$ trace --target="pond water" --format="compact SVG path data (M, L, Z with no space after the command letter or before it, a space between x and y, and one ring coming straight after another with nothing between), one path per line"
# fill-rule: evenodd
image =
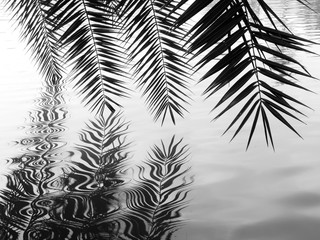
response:
M320 84L318 80L299 78L304 86L312 90L315 94L289 89L279 85L279 89L288 91L313 109L301 109L307 116L302 119L306 125L293 121L294 126L303 137L303 140L276 121L272 122L276 150L266 147L262 128L258 129L249 150L245 151L247 139L250 129L246 128L230 143L231 133L221 137L233 115L226 116L211 123L216 112L209 112L221 94L204 101L201 91L205 88L200 84L194 86L193 103L188 107L189 113L175 125L166 122L163 126L154 122L138 93L134 93L132 98L123 102L123 110L112 115L96 118L82 103L72 89L72 83L65 83L58 87L42 85L42 80L30 59L30 55L19 40L19 32L13 30L14 26L1 5L0 20L0 165L0 239L141 239L149 233L161 236L165 239L192 240L320 240ZM270 4L295 34L320 43L320 15L303 7L293 0L269 0ZM320 56L291 51L290 55L305 65L313 76L320 78ZM320 13L320 1L310 0L313 9ZM320 55L320 46L314 45L309 48ZM170 160L163 162L158 160L161 156Z

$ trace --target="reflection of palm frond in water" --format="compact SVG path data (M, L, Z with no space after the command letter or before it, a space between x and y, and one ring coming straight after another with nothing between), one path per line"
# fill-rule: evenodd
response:
M81 135L81 139L84 144L79 146L77 150L81 153L83 161L73 163L76 171L83 171L87 168L87 176L92 176L92 180L94 181L94 191L97 187L101 189L114 187L122 183L121 176L121 170L123 169L125 162L128 158L128 153L125 151L129 145L126 141L126 133L128 129L128 123L124 122L120 113L115 114L111 114L111 116L106 119L102 117L95 122L91 121L90 124L87 124L87 129L82 131ZM81 185L76 185L78 189ZM82 163L83 167L79 167ZM70 184L69 189L72 187Z
M171 235L182 225L181 210L186 207L186 199L192 179L186 177L189 169L184 168L184 164L186 163L188 154L187 146L180 146L182 139L176 143L174 136L167 148L162 141L161 147L154 146L144 166L139 166L139 178L134 188L127 191L127 203L128 211L127 216L123 218L126 223L123 239L135 239L139 240L146 239L150 240L163 239L171 239Z
M19 141L17 141L17 145L21 148L22 154L16 157L10 159L15 168L10 175L7 175L6 184L6 188L0 190L0 200L2 201L0 209L0 239L18 239L21 234L35 218L42 218L47 212L45 207L37 207L37 203L39 202L43 195L56 191L56 176L58 172L57 163L59 163L59 169L63 168L61 161L61 147L66 144L61 139L61 133L65 130L64 123L67 112L64 105L65 104L63 96L64 86L60 85L53 86L49 85L44 88L40 97L35 100L35 109L29 112L30 122L26 130L27 136ZM16 232L13 235L9 232ZM2 238L2 235L7 236Z
M0 195L3 202L4 203L0 203L1 206L0 213L1 224L5 224L7 228L18 232L24 229L28 224L30 220L30 206L32 202L37 196L33 189L32 185L35 184L31 176L28 175L28 171L22 171L14 171L12 176L7 178L7 189L0 190Z
M31 137L20 142L24 149L25 153L22 157L12 158L12 162L19 164L19 169L13 172L8 178L7 188L1 191L0 216L0 238L18 239L23 232L24 239L118 239L161 239L161 237L171 238L171 234L179 227L182 222L180 218L182 208L186 207L186 199L188 188L192 181L186 178L188 170L183 168L187 155L187 147L182 145L173 138L168 146L154 147L145 165L138 167L139 178L131 191L124 187L125 182L123 178L125 163L128 158L126 135L129 124L123 121L121 114L113 114L106 119L102 117L87 124L87 128L81 132L80 137L82 144L78 146L76 151L67 154L73 158L68 167L57 160L59 144L51 140L52 136L62 132L55 128L54 116L58 113L52 107L51 111L38 111L32 120L35 125L30 131ZM38 101L46 105L50 103L44 100ZM63 176L57 176L60 172L64 172ZM129 208L124 209L125 202ZM59 122L58 127L63 127Z
M49 198L52 202L48 217L45 222L40 219L32 224L25 236L30 236L37 233L44 237L50 231L54 237L61 239L68 237L74 239L115 239L118 234L119 230L118 216L120 212L120 192L118 188L124 184L122 176L122 171L125 161L128 157L126 150L128 146L125 135L128 128L128 123L124 122L120 113L116 114L111 114L106 120L102 117L90 122L80 135L82 142L77 148L78 152L81 154L81 158L74 158L78 155L75 154L69 168L68 173L65 173L63 190L59 195Z
M9 180L7 186L8 190L1 190L0 194L2 200L0 203L0 239L18 239L19 232L23 230L23 227L27 225L29 220L29 215L27 211L29 209L29 205L32 200L28 193L24 193L23 189L21 188L21 184L11 184L14 182ZM12 178L16 178L14 174Z
M127 158L127 154L122 151L129 146L125 142L125 135L127 131L128 127L128 123L125 123L122 119L120 113L115 114L111 114L110 118L105 119L102 117L95 122L92 121L87 125L88 129L83 131L81 135L81 140L87 145L81 145L78 149L82 153L85 158L90 156L95 164L99 165L99 171L102 171L103 167L107 166L109 169L112 164L112 168L114 171L114 167L120 167L123 160Z
M12 240L14 239L18 239L18 233L13 228L8 226L7 221L7 220L2 218L4 217L0 215L0 239L4 239L4 240L8 239ZM0 204L0 209L1 213L2 211L5 207L1 202Z

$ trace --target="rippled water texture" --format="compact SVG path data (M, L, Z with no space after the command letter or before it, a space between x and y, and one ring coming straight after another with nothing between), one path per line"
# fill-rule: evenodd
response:
M80 102L69 83L63 83L59 86L41 86L41 79L22 45L8 15L1 8L0 21L0 112L1 116L0 133L0 240L27 239L118 239L133 240L150 239L205 240L320 240L320 86L319 81L301 78L301 84L317 93L294 92L279 84L278 89L288 91L313 109L301 109L308 117L304 118L306 125L293 123L305 140L300 139L279 123L273 123L276 152L265 146L263 130L254 137L251 147L245 152L248 128L239 137L229 144L230 135L221 136L232 116L213 122L209 121L215 116L210 111L218 96L205 101L201 95L202 83L194 87L194 99L188 115L174 126L167 124L161 126L153 121L138 94L124 103L124 111L96 118ZM303 7L293 0L274 0L269 2L294 33L320 43L320 15ZM320 78L320 57L292 51L286 53L302 62L315 77ZM320 1L311 0L314 10L320 13ZM320 54L320 47L316 45L309 49Z

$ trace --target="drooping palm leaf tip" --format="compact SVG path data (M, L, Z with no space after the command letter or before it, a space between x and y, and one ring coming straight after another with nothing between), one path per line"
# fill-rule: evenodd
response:
M314 42L294 35L289 30L285 32L278 29L277 25L287 27L270 7L262 0L257 0L269 23L263 23L256 14L247 0L226 0L218 2L207 10L203 17L193 25L187 34L190 45L189 51L195 54L193 58L198 58L196 67L201 70L205 65L207 70L200 81L209 80L210 84L204 92L209 97L225 86L230 85L227 91L213 109L217 108L223 104L229 102L215 118L215 120L244 100L244 104L224 133L228 131L235 123L240 122L233 135L232 139L237 135L250 118L253 118L247 146L249 146L259 118L261 117L267 146L270 142L274 149L272 133L268 114L272 115L290 129L300 136L293 126L288 122L287 118L292 118L302 122L295 114L302 114L293 104L307 106L272 86L274 81L297 88L309 91L297 83L295 76L301 76L312 77L304 67L297 61L283 52L280 48L309 52L305 46ZM195 1L178 19L177 26L181 25L193 17L214 1ZM297 1L301 3L308 4L308 1ZM219 57L222 57L213 64L210 64Z
M133 62L134 75L139 86L143 87L143 95L147 95L146 100L150 109L156 120L162 116L162 124L167 114L175 124L176 115L182 116L187 109L183 106L188 102L190 93L187 82L191 67L186 64L187 60L183 55L187 52L183 47L185 41L184 37L186 32L182 27L178 27L173 32L173 28L178 18L180 9L176 6L179 1L145 0L128 1L122 0L120 4L121 6L121 18L124 22L123 27L126 42L128 42L129 60ZM177 8L174 14L169 14L172 10Z
M59 41L66 51L66 60L73 65L72 75L77 80L76 86L80 88L81 92L88 103L92 103L92 109L97 109L98 112L103 112L106 106L110 111L115 111L115 107L121 106L116 100L117 96L126 97L128 90L126 88L123 80L126 76L123 59L123 49L120 47L118 35L120 30L117 19L117 15L115 11L114 1L92 0L60 0L52 8L51 14L55 15L57 20L56 28L62 30L63 32Z
M272 86L274 81L297 88L307 90L296 82L296 77L301 76L311 77L307 70L296 60L280 49L307 51L306 46L312 42L292 34L285 24L264 0L256 0L266 19L261 21L247 0L92 0L36 0L24 1L6 0L23 28L23 34L28 40L30 46L46 79L56 82L60 79L63 66L62 61L72 65L71 77L76 80L76 84L87 103L99 114L106 108L114 112L120 105L120 98L128 95L129 91L125 84L129 64L133 69L133 76L146 99L147 104L156 121L162 118L162 124L167 116L175 123L178 116L183 117L187 111L185 106L190 102L189 76L195 70L206 71L200 81L209 81L209 87L203 92L209 97L225 87L230 86L224 95L212 109L225 106L214 119L219 118L231 109L239 111L227 128L226 132L237 125L232 140L248 122L252 121L247 147L249 146L258 123L261 118L267 144L274 146L269 116L272 116L300 136L288 120L293 119L300 121L298 106L304 104ZM296 0L301 4L310 8L307 0ZM202 18L192 18L202 13ZM196 62L195 66L188 66L192 62Z
M55 1L31 0L23 0L19 1L9 0L5 0L8 9L13 12L13 16L22 28L22 32L21 33L22 39L26 41L39 68L40 73L44 75L46 82L53 84L57 84L62 77L63 71L63 67L60 49L58 42L59 36L59 32L54 30L55 26L55 19L49 13Z

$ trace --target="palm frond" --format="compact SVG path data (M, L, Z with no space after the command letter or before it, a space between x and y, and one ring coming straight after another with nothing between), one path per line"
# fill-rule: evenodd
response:
M186 110L185 105L188 101L190 94L187 83L189 74L190 66L186 65L187 60L182 56L186 53L183 47L185 30L182 28L177 28L173 31L171 30L179 15L179 11L169 15L170 11L176 7L179 1L162 1L164 0L147 1L143 0L131 1L121 0L121 12L125 33L125 39L128 43L130 52L129 57L134 64L133 68L139 87L143 88L143 95L147 95L146 100L150 109L156 121L162 116L162 124L167 114L175 124L176 115L183 117Z
M40 238L44 238L49 231L53 239L63 239L67 238L78 239L114 239L120 230L119 217L121 210L120 188L125 182L122 177L125 162L128 158L126 135L128 124L123 119L121 113L117 112L110 115L106 118L100 117L88 123L86 128L82 130L80 135L81 143L77 147L81 156L68 163L69 167L64 170L66 172L60 178L61 185L54 194L47 194L42 196L34 202L34 211L41 212L41 202L51 202L47 206L49 214L34 219L25 231L25 236L31 236L37 234Z
M53 85L49 84L44 90L39 98L35 101L36 105L33 111L29 111L30 119L29 130L25 131L29 134L17 142L21 148L22 154L10 160L19 167L6 176L7 180L6 188L0 191L0 197L4 202L6 207L0 214L2 219L6 223L8 228L13 229L19 236L38 218L42 219L49 211L47 207L42 205L43 196L56 190L55 174L64 167L61 161L60 155L58 158L57 151L65 145L61 139L61 135L65 129L63 124L66 117L66 111L64 107L63 91L64 87L60 84ZM59 162L59 170L54 166L56 162Z
M132 65L138 86L142 89L150 110L156 120L162 117L162 124L168 115L175 124L177 116L183 117L190 98L190 92L188 84L192 70L207 69L200 81L211 81L204 93L208 98L227 86L231 86L213 109L226 105L214 119L218 118L231 109L237 107L242 108L228 127L227 131L237 123L234 138L248 121L253 118L248 145L261 118L267 143L274 147L268 115L272 115L290 129L299 135L288 119L302 122L298 116L302 114L298 108L306 105L292 97L277 90L271 83L276 82L306 91L297 81L297 77L312 77L301 63L285 53L282 49L308 52L307 45L314 43L292 33L283 21L264 0L256 0L267 20L262 22L247 0L138 0L134 1L128 0L34 0L28 1L6 0L8 8L12 10L23 30L22 35L27 41L39 66L47 81L56 83L61 79L62 71L61 55L72 67L71 75L85 100L95 110L100 113L106 108L113 112L121 104L118 98L126 97L129 91L125 84L127 57ZM296 1L310 9L310 3L306 0ZM195 21L189 21L202 11L204 15ZM193 68L187 64L192 61L197 62Z
M137 182L133 187L127 191L127 205L129 211L124 219L127 219L126 229L125 234L128 239L151 239L155 240L166 239L182 225L181 210L186 207L187 202L186 198L193 180L188 175L189 169L184 166L187 160L188 154L187 145L181 146L182 139L176 142L174 135L167 147L162 141L160 146L154 146L144 166L138 166L139 172Z
M126 141L126 136L129 124L123 120L122 113L120 112L115 112L106 118L100 117L94 121L90 121L90 124L87 124L87 129L83 130L80 136L83 143L76 148L83 154L83 159L87 161L85 164L91 165L93 169L90 170L92 174L96 174L95 178L98 182L100 186L104 184L111 185L112 181L116 182L116 177L124 166L124 162L128 157L128 153L125 151L129 145ZM97 169L93 171L94 167ZM109 179L110 183L107 183Z
M56 0L51 1L43 0L6 0L6 3L9 10L13 12L13 16L22 28L22 37L27 43L32 52L32 55L39 67L40 73L44 75L45 79L48 83L57 84L62 77L63 71L63 63L59 43L58 45L59 32L54 30L56 24L54 16L49 13Z
M257 0L270 23L274 27L269 27L262 23L251 7L247 0L221 0L212 6L198 22L197 20L187 34L190 44L190 52L194 53L193 58L197 58L197 69L208 69L200 81L211 79L210 83L204 93L209 97L225 86L230 85L230 87L213 109L217 108L228 100L229 104L213 119L218 118L241 102L247 100L244 105L228 127L226 132L243 117L232 138L236 136L251 117L253 118L247 146L249 146L259 118L262 118L267 145L270 141L273 148L274 146L271 131L270 122L268 118L268 112L294 132L300 136L286 119L288 117L303 122L294 114L302 114L292 103L306 107L306 105L271 86L270 82L277 82L300 89L307 90L297 83L295 76L312 77L301 63L284 53L280 48L309 52L305 46L313 42L295 35L288 31L282 31L277 28L276 22L286 26L271 8L262 0ZM182 25L214 1L195 1L180 17L177 21L177 26ZM216 60L215 64L211 65Z
M71 172L66 177L68 180L67 188L70 193L66 194L63 198L67 203L65 212L74 212L63 217L69 221L64 221L67 227L78 227L74 234L79 238L84 238L84 236L91 236L91 239L115 239L119 232L120 224L116 223L120 221L121 205L120 193L123 192L118 189L123 186L125 182L122 177L122 172L129 155L127 151L128 145L126 141L126 136L129 124L124 121L121 112L111 114L108 118L101 117L87 124L87 128L82 131L80 136L82 143L77 147L81 154L81 160L74 161ZM77 202L76 206L82 206L82 208L73 210L73 201ZM80 227L82 221L85 221L87 228ZM79 222L80 224L69 224L73 221ZM87 216L84 212L90 213ZM78 215L78 219L73 217Z
M0 239L18 239L18 234L17 230L13 229L12 225L16 224L11 222L10 223L10 218L9 221L4 217L5 215L5 208L1 202L0 203L0 214L1 212L0 219ZM11 227L10 225L11 224Z
M309 6L312 4L307 0L297 0L297 1L306 7L310 10L314 12L317 12Z
M0 217L1 223L6 225L7 230L11 229L13 231L18 233L25 229L29 222L30 216L25 212L29 209L29 205L36 196L32 193L25 191L25 189L29 190L31 185L27 178L25 181L24 177L30 177L25 174L20 174L17 172L13 172L13 176L7 176L7 189L0 190L1 205L0 211L1 219Z
M4 225L3 226L0 222L0 238L3 239L18 239L18 233Z
M80 88L80 93L83 94L87 104L91 104L91 109L96 110L100 112L107 108L111 111L115 111L115 106L121 106L116 97L126 97L128 89L125 87L124 80L126 76L123 59L124 55L118 38L119 28L117 20L117 15L113 1L97 0L63 0L58 2L51 8L51 12L55 15L58 22L56 28L63 31L60 40L62 46L66 51L66 59L73 67L71 76L76 80L76 87Z

